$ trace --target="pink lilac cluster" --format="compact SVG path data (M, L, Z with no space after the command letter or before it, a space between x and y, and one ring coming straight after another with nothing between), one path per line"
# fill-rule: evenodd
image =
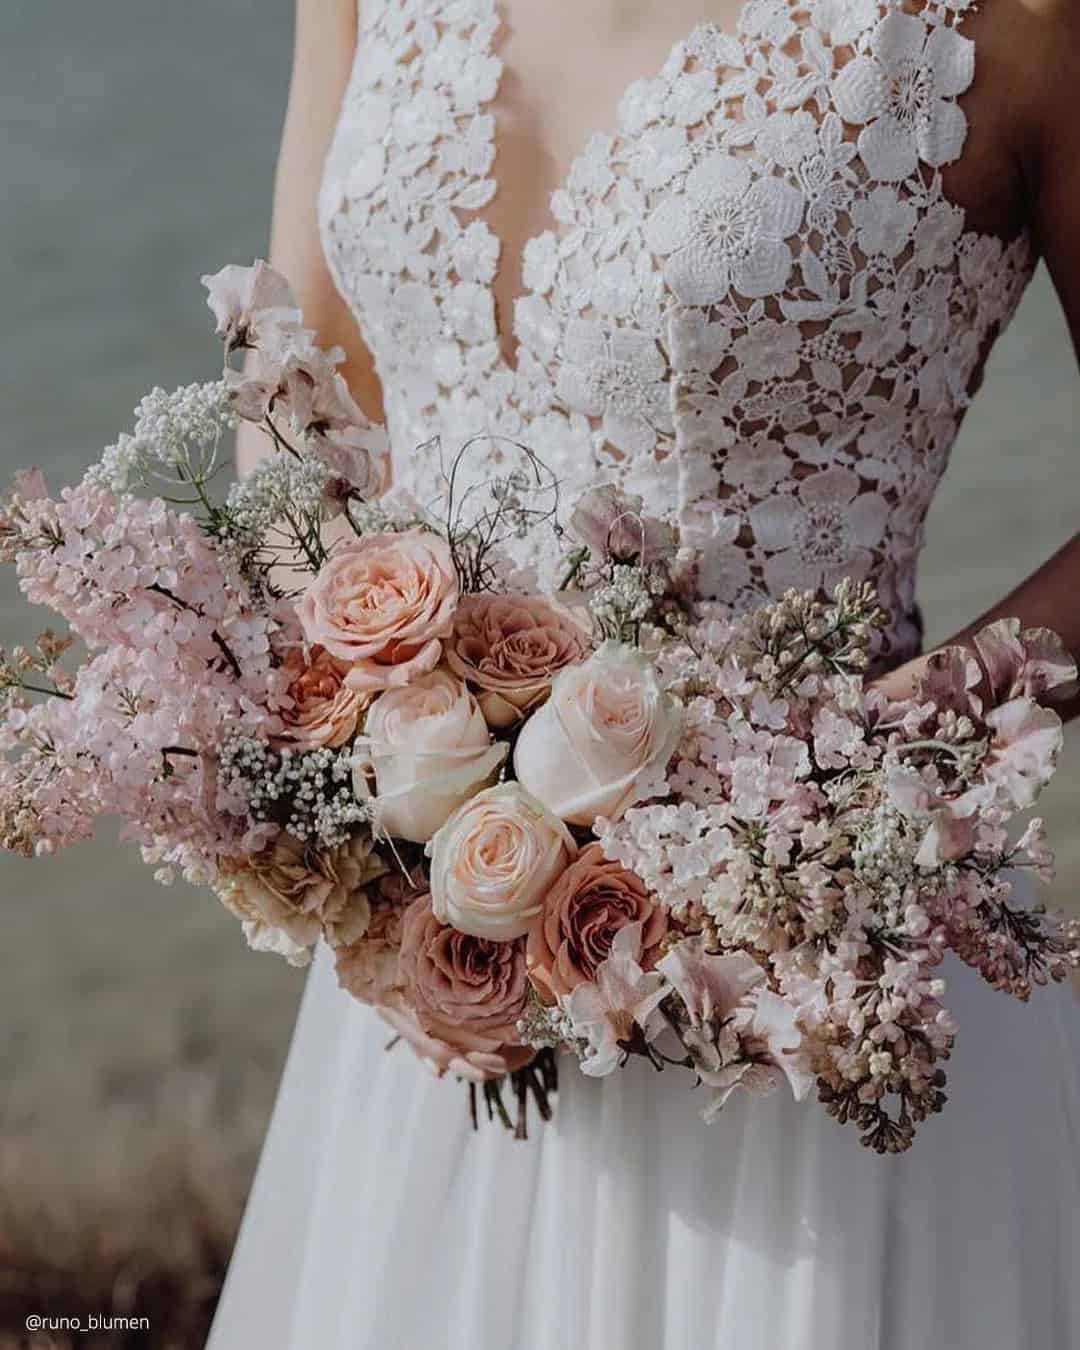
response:
M287 637L288 623L253 606L247 587L190 516L170 510L162 501L119 496L88 481L50 498L40 477L25 477L5 509L2 522L4 555L15 563L21 589L31 603L48 607L66 621L90 654L73 678L56 671L50 699L32 704L16 687L0 735L0 744L9 755L0 769L0 813L6 846L46 852L90 835L97 816L112 814L164 869L178 868L201 882L211 878L220 855L256 842L219 798L214 771L217 752L230 734L268 735L279 731L288 688L275 651Z
M1076 667L1053 634L1001 620L975 636L973 654L956 647L934 655L913 699L893 705L858 675L872 616L868 595L843 584L830 605L794 594L743 622L697 633L693 645L670 643L659 658L665 687L685 703L685 725L659 800L634 806L620 820L597 823L605 853L638 874L677 924L700 930L716 964L735 954L753 961L775 997L798 1065L817 1080L819 1098L832 1114L861 1128L865 1144L884 1152L908 1147L918 1124L945 1103L943 1068L958 1029L946 1003L941 961L951 950L995 987L1027 1000L1034 985L1064 978L1080 954L1078 925L1027 907L1014 896L1014 879L1025 870L1052 876L1052 858L1037 819L1012 843L1007 827L1050 780L1062 741L1061 719L1039 700L1075 685ZM722 1018L707 1053L721 1064L741 1062ZM692 1046L690 1058L701 1077L700 1050Z

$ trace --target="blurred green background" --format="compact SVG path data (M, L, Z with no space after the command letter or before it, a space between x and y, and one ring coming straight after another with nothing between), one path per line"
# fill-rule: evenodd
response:
M21 1309L77 1299L66 1279L81 1270L83 1303L102 1313L98 1284L127 1291L128 1304L186 1321L171 1337L114 1344L195 1345L237 1222L287 1044L303 977L272 957L250 955L234 921L207 895L156 886L137 858L106 838L39 865L0 858L0 985L4 1031L0 1052L0 1345L15 1345ZM291 0L187 0L183 5L149 5L143 0L5 0L0 13L0 296L0 412L4 468L39 462L56 485L73 476L128 424L130 410L149 386L212 377L219 359L198 276L265 252L272 171L285 100L291 37ZM993 360L932 516L920 590L932 642L942 639L1000 596L1074 532L1080 519L1080 382L1058 305L1042 272ZM1063 863L1055 899L1080 906L1080 728L1073 728L1063 770L1045 803ZM31 637L43 619L18 603L10 575L0 576L0 646ZM184 1294L152 1282L163 1267ZM165 1313L169 1297L199 1306Z

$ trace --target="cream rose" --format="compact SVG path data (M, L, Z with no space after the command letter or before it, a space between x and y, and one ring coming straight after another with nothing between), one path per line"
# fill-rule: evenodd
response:
M364 693L405 684L435 668L440 659L443 641L450 633L459 590L448 543L439 536L422 528L395 533L369 534L336 550L313 580L297 606L298 616L309 643L320 645L350 667L346 684Z
M554 682L549 700L527 721L518 738L514 756L515 773L523 788L555 815L571 824L591 827L599 816L617 820L633 801L642 777L665 765L677 745L682 725L682 705L661 689L654 666L646 655L628 645L607 641L584 664L561 671Z
M524 935L543 907L544 899L556 879L576 856L576 845L566 826L515 783L506 783L482 791L457 810L428 843L432 905L436 918L468 935L506 942Z
M364 760L358 768L357 795L365 795L368 764L374 773L377 826L388 834L417 843L426 843L453 811L490 781L506 757L508 746L493 742L481 710L463 682L441 668L421 677L408 686L385 691L373 702L366 717L365 734L357 744Z
M463 598L455 614L454 630L446 648L446 660L451 669L478 691L479 704L490 726L500 728L512 726L545 697L558 670L584 660L592 646L587 626L565 606L538 596L474 595Z

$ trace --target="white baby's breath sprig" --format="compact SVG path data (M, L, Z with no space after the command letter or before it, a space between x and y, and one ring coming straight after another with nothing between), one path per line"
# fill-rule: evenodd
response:
M221 439L237 425L223 380L185 385L170 392L156 386L135 408L133 433L122 435L87 472L87 480L123 495L161 482L185 486L198 492L218 470Z

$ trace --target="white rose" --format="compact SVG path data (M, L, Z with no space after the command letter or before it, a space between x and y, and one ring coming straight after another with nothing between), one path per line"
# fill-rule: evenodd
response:
M616 821L631 804L642 777L664 767L677 746L682 726L682 704L662 690L652 663L643 651L608 640L586 662L558 673L549 699L524 725L515 748L514 767L518 782L554 814L570 824L592 827L599 815Z
M357 796L369 796L368 775L374 771L376 827L395 837L424 844L465 800L490 782L505 758L508 746L493 742L483 714L465 683L441 668L419 678L406 686L387 689L373 702L367 714L363 736L356 745L363 759L356 770Z
M556 879L577 855L576 845L566 826L512 781L486 789L469 800L438 830L428 846L432 907L436 918L464 933L496 941L508 941L525 934Z

